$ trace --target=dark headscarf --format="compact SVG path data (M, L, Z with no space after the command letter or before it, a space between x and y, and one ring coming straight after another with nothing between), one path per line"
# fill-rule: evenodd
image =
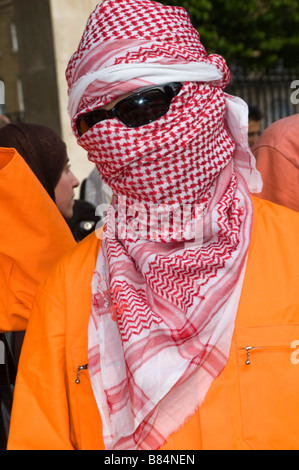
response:
M58 134L51 129L42 125L25 123L15 123L6 126L0 130L0 147L15 148L23 158L39 180L55 203L55 195L54 191L60 179L63 170L68 160L66 144L61 139Z

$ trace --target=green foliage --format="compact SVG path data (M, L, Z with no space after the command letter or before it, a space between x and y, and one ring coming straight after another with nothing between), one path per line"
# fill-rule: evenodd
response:
M161 1L162 3L183 6L189 13L193 23L200 33L202 42L208 53L217 53L223 55L230 65L237 64L249 69L258 68L268 69L282 63L287 68L298 69L299 65L298 55L299 49L299 7L298 0L175 0Z

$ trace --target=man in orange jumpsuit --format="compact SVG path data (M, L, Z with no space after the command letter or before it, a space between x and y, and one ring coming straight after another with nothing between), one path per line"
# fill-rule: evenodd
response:
M298 113L274 122L267 128L252 149L257 161L257 167L261 173L263 180L263 187L259 197L292 209L299 212L299 144L298 140L299 126L299 115Z
M105 183L112 188L114 196L106 217L104 229L89 237L59 262L39 290L27 333L18 376L9 445L9 449L107 449L111 450L256 449L296 449L299 440L297 343L299 337L298 258L299 214L249 196L261 190L261 180L247 142L248 110L243 101L224 93L230 74L224 59L216 54L208 56L184 9L164 6L148 0L107 0L92 13L77 51L71 59L67 71L72 126L79 143L95 163Z

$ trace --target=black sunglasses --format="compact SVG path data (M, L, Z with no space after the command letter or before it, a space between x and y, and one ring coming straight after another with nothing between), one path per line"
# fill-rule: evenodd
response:
M172 99L177 96L184 84L178 82L174 82L168 84L144 88L120 101L110 110L100 108L79 116L76 122L77 130L80 137L96 124L101 121L112 118L117 118L128 127L132 128L141 127L154 121L166 114L169 109Z

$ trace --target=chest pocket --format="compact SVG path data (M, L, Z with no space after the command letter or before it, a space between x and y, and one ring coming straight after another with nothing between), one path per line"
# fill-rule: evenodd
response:
M282 325L280 326L237 328L236 332L237 350L237 357L239 369L239 380L241 399L241 405L244 439L252 449L261 450L299 450L299 325Z

